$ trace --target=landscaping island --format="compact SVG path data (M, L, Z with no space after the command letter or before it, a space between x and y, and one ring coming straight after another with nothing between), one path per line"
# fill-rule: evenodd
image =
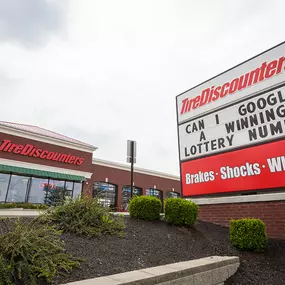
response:
M70 274L63 276L57 276L52 280L52 284L65 284L70 282L93 278L161 265L211 256L239 256L241 264L236 274L224 283L227 285L254 284L264 284L269 285L284 284L285 276L285 241L269 240L267 249L261 253L241 251L233 247L230 238L228 228L204 222L196 221L194 226L186 228L171 225L162 220L148 221L124 217L125 228L123 230L123 235L113 235L105 234L98 236L89 237L72 233L65 232L61 234L61 238L64 242L66 252L77 258L81 258L85 260L80 262L80 267L73 269ZM46 281L38 281L40 285L47 284ZM26 221L32 220L34 218L22 218ZM6 231L2 229L2 234Z
M233 247L230 242L228 228L197 221L194 229L184 229L168 225L162 221L147 221L135 220L125 217L126 224L125 235L123 238L111 236L104 236L97 238L88 239L70 234L64 234L63 239L66 245L67 251L76 256L86 259L81 265L81 269L74 269L68 278L57 278L55 284L63 284L68 282L108 275L144 268L200 258L214 255L239 256L241 264L236 274L224 284L229 285L245 285L254 284L259 285L264 284L269 285L284 284L285 276L285 242L281 241L269 240L269 248L267 252L263 253L255 253L241 252Z

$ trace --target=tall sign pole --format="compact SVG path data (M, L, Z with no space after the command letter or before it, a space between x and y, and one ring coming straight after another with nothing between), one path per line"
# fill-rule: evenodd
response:
M131 140L128 140L127 143L127 162L131 163L131 186L130 184L131 190L131 199L133 196L133 187L134 181L133 177L134 167L134 163L136 163L136 142Z
M134 158L132 154L131 161L131 199L133 196L133 183L134 185L133 180L133 169L134 171L133 167L134 163Z

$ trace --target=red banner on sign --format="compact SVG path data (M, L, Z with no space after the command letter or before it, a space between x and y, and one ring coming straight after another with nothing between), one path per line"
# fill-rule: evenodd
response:
M285 140L275 142L240 150L196 160L181 163L182 185L182 190L183 196L192 196L210 194L262 189L284 187L285 185Z

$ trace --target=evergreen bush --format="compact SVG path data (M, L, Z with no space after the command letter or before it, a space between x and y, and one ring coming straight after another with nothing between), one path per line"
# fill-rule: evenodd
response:
M43 224L38 219L28 220L24 220L19 218L16 222L8 218L0 219L0 228L1 232L0 239L0 284L25 284L33 285L38 284L38 280L45 280L49 283L58 273L69 272L75 267L79 265L79 262L69 254L65 252L64 244L61 240L61 231L56 230L55 227Z
M2 254L0 252L0 284L2 285L7 284L5 285L10 285L15 284L12 281L12 271L9 266L9 265L6 261Z
M103 234L117 234L122 235L124 227L124 221L122 217L115 217L114 214L110 213L109 209L101 206L97 199L89 198L82 198L79 197L75 200L69 199L63 204L51 209L41 216L42 220L48 222L52 222L56 223L57 227L65 232L74 233L80 235L85 235L90 237Z
M130 200L129 207L130 217L133 218L144 220L156 220L160 219L160 215L162 208L162 204L161 200L155 197L149 196L135 196Z
M199 207L194 202L190 201L180 198L167 198L165 201L165 221L174 225L179 226L184 226L188 227L193 225L195 222L197 218Z
M237 220L231 220L230 229L230 239L233 245L239 249L244 250L255 251L259 251L264 250L267 246L267 240L268 240L266 232L266 227L263 221L256 219L244 218Z

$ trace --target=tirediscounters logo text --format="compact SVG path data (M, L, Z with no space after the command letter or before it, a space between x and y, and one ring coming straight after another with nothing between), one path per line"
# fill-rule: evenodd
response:
M0 146L0 151L3 152L12 153L21 155L26 156L43 159L55 161L69 164L80 165L84 162L84 158L80 157L74 156L71 154L69 154L54 152L43 149L38 148L31 144L28 144L24 145L12 143L12 141L8 140L3 140L2 144Z
M191 196L242 191L281 188L285 186L285 55L285 42L197 86L179 95L176 99L181 177L182 183L182 196Z
M230 95L236 92L268 79L273 76L279 74L284 71L285 57L281 56L278 60L274 60L268 63L267 62L263 62L260 67L247 73L242 75L238 78L233 79L232 81L216 87L216 86L209 87L203 90L201 94L193 98L186 98L182 101L182 105L180 110L180 114L183 114L192 110L200 107L204 105L215 101L228 95Z

